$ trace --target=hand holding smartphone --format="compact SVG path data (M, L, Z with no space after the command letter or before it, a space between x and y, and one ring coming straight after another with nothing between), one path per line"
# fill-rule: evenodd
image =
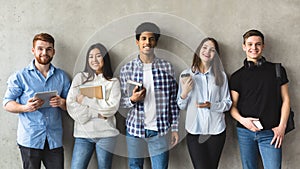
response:
M196 103L196 107L201 108L208 108L209 109L211 105L212 104L208 101L204 101L206 102L198 102Z
M190 77L190 74L188 73L184 73L186 74L181 74L181 78Z
M191 76L189 73L183 73L185 74L181 74L180 79L182 84L186 82Z
M259 129L261 129L259 130L263 129L263 127L260 121L259 120L256 120L252 121L255 126Z
M188 73L184 73L180 75L180 82L182 89L182 91L180 96L183 100L184 99L188 96L189 92L193 89L193 81L191 75Z

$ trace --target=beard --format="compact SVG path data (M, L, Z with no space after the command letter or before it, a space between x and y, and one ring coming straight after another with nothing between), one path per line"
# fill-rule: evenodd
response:
M48 64L52 61L53 57L51 57L48 55L47 54L45 59L45 56L37 56L35 57L38 63L43 65L47 65Z

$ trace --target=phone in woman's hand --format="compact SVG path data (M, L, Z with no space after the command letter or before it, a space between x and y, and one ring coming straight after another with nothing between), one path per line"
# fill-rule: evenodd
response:
M186 74L181 74L181 78L188 77L191 75L188 73L184 73Z

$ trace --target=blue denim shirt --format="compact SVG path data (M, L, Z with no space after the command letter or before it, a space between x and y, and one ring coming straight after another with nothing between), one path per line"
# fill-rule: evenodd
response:
M27 67L22 70L17 72L9 77L7 84L8 85L3 101L3 106L10 101L16 101L21 104L26 104L28 99L33 97L36 92L51 91L56 90L62 99L67 97L67 96L70 85L70 81L68 77L64 71L60 69L56 68L52 65L50 65L50 69L46 78L38 71L34 65L34 61L32 61ZM62 121L61 116L62 110L59 108L45 107L47 108L41 108L36 111L32 112L25 112L19 114L19 119L17 135L17 143L22 146L32 148L39 149L43 149L46 138L47 138L49 145L50 149L62 147L62 136L63 132L62 127Z

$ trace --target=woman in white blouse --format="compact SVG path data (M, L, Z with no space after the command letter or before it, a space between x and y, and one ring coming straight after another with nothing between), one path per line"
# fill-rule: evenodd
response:
M191 68L186 69L181 73L179 87L177 103L181 110L186 110L186 118L185 127L188 133L187 136L187 143L190 156L195 169L217 169L222 150L225 142L226 136L225 112L229 110L232 103L229 92L227 78L219 57L219 47L217 41L212 38L204 38L196 50Z
M116 128L116 120L114 116L118 109L121 95L120 90L120 84L118 79L113 77L109 55L105 47L102 44L98 43L91 46L87 51L85 68L83 72L77 74L74 78L67 97L67 111L74 120L74 133L75 141L72 158L71 167L73 169L85 169L87 168L92 155L95 149L99 168L100 169L111 169L113 152L117 136L119 132ZM100 93L85 94L85 95L80 92L80 88L87 87L91 87L101 86L102 90L102 98Z

